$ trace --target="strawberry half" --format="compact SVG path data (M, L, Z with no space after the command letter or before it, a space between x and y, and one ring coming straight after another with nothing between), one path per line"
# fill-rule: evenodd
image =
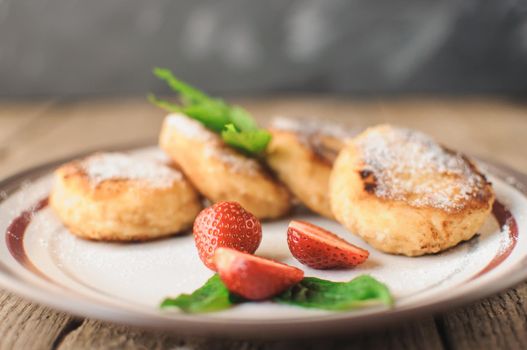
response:
M369 252L350 243L330 232L320 227L306 222L293 220L289 223L287 238L289 248L293 256L301 263L316 269L347 268L352 267L362 263L368 258Z
M243 297L250 300L261 300L268 299L284 291L302 280L304 276L304 272L297 268L282 263L248 254L227 248L217 248L214 259L217 269L221 279L230 291Z
M227 247L251 254L255 252L261 242L262 236L262 230L260 221L254 215L247 211L238 202L219 202L201 211L196 218L193 227L193 233L199 256L206 266L215 271L213 259L215 251L218 247Z

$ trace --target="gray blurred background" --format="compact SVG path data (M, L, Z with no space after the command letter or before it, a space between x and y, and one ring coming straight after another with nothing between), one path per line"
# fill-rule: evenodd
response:
M169 67L180 77L207 90L227 94L252 94L289 91L341 93L353 93L359 95L413 93L473 94L488 93L523 96L527 94L527 1L503 0L382 0L275 0L263 1L235 0L181 1L159 0L0 0L0 97L52 96L73 97L97 95L138 95L148 91L166 92L165 86L150 75L153 66Z

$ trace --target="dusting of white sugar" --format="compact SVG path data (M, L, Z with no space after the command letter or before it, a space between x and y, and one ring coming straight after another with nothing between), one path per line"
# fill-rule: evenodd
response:
M383 126L370 129L354 142L363 153L365 165L364 171L362 176L367 177L370 171L375 178L375 194L381 198L397 200L404 200L416 207L428 206L448 210L458 210L463 208L468 200L475 198L485 198L489 195L485 191L486 181L461 154L447 150L423 133L407 129Z
M355 128L348 128L342 125L310 119L298 119L279 117L275 117L271 122L271 128L278 130L294 133L299 141L321 158L331 164L333 163L342 148L348 140L360 131Z
M168 126L176 128L176 129L187 137L203 141L207 141L215 138L215 134L207 129L203 124L196 120L190 118L182 114L171 114L166 117L166 122Z
M93 185L97 185L104 181L113 179L130 180L142 180L148 185L161 188L170 187L174 181L178 181L182 179L182 174L159 161L146 159L122 153L97 153L83 160L80 164Z
M234 150L226 146L219 144L213 143L215 144L207 144L205 147L204 153L206 157L213 158L218 160L226 164L229 170L235 173L239 173L254 174L262 170L259 164L255 159L242 155L238 153Z
M218 135L208 129L198 121L181 114L170 114L166 120L167 125L176 129L187 137L204 142L204 153L206 157L213 158L218 160L228 165L228 169L233 172L242 173L254 173L260 170L260 166L256 160L245 156L225 145Z

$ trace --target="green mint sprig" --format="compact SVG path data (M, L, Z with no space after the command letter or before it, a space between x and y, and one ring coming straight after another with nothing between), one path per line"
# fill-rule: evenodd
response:
M228 104L221 99L211 97L203 92L176 78L169 69L155 68L153 71L154 75L167 83L170 88L179 95L180 103L176 103L158 98L152 94L148 94L148 100L155 105L169 112L179 112L199 121L208 128L220 134L223 140L226 144L239 150L249 155L259 155L265 150L271 138L271 134L267 131L259 128L256 122L246 110L239 106Z
M387 306L393 306L394 300L387 286L368 275L361 275L347 282L335 282L312 277L307 277L294 286L272 299L274 302L302 307L338 311L350 310L374 304L383 304ZM176 307L187 313L201 313L219 311L231 308L242 302L247 302L242 298L230 293L216 273L200 288L191 294L182 294L175 298L167 298L160 304L160 308L167 308Z
M306 277L302 281L283 293L273 299L275 301L279 303L299 306L307 308L312 308L339 311L357 308L371 303L382 304L389 306L393 305L393 298L387 286L368 275L361 275L350 281L346 282L335 282L312 277Z
M201 313L218 311L230 308L234 304L236 303L238 298L232 295L222 282L218 274L214 274L202 287L190 294L182 294L175 298L166 298L160 305L161 308L168 308L177 307L187 313Z

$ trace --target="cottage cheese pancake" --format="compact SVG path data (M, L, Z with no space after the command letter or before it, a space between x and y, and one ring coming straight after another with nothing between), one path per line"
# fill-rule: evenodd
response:
M201 193L212 202L227 201L236 201L260 219L272 219L285 215L290 209L290 195L286 188L269 174L256 159L244 155L224 144L220 136L209 130L199 122L181 114L171 114L164 120L159 142L161 147L182 170Z
M306 206L315 212L329 218L334 218L330 207L329 194L329 179L333 163L338 153L344 144L344 140L349 137L349 133L341 126L297 119L275 118L272 122L269 130L273 136L266 152L266 160L269 166L286 185L295 196Z
M182 173L159 161L143 159L120 153L98 153L84 159L67 163L56 170L53 189L50 196L50 204L63 222L73 233L83 238L99 240L127 241L152 239L184 231L190 227L201 206L198 194L191 184L185 179Z
M331 203L334 214L339 222L377 248L386 252L413 256L442 251L474 236L490 212L494 198L491 186L473 163L464 156L441 146L425 134L411 130L384 125L366 130L345 147L336 160L330 182Z

